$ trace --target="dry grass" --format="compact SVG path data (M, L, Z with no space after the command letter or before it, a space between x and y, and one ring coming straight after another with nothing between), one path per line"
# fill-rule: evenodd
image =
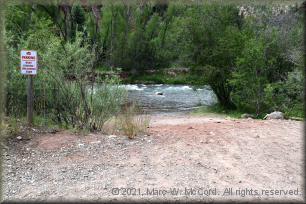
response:
M143 104L141 104L135 101L130 102L132 103L126 103L119 113L116 118L116 125L115 125L118 130L123 133L129 138L135 138L138 134L142 133L145 134L145 132L150 123L150 119L151 117L149 112L139 107Z

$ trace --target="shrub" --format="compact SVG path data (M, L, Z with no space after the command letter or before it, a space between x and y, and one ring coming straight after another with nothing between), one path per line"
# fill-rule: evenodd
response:
M118 108L125 96L125 90L119 87L120 79L111 72L111 75L104 78L96 77L91 83L88 75L92 71L95 58L94 51L95 46L90 46L88 38L84 37L84 33L76 31L76 35L73 43L69 41L65 43L59 38L53 35L52 30L48 26L53 23L43 19L39 19L33 14L30 19L34 22L27 34L27 38L22 38L18 50L11 46L9 35L7 35L7 47L9 48L7 52L7 74L7 81L9 82L7 87L7 95L10 96L7 103L8 108L7 113L12 112L12 105L9 103L14 103L15 98L22 102L26 107L26 92L19 87L26 87L25 85L17 87L20 83L26 82L26 76L20 76L16 66L19 62L18 57L14 58L19 55L19 50L37 50L38 56L38 73L34 79L34 94L35 98L34 109L41 109L42 105L41 101L46 101L43 107L46 118L50 119L55 123L68 129L70 125L81 129L96 130L101 130L106 121L110 119L111 115L115 115ZM22 107L22 114L26 115L26 108ZM19 81L18 77L24 79ZM102 88L98 88L101 84ZM93 88L96 90L94 94ZM89 89L93 90L90 93Z
M305 117L303 114L304 110L303 107L305 97L304 88L303 86L305 82L305 77L300 69L296 69L292 72L288 73L287 80L285 81L279 81L274 83L268 84L264 90L265 99L271 112L276 110L284 112L284 115L287 116Z

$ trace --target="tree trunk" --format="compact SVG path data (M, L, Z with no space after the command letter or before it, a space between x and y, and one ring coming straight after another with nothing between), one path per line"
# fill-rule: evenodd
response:
M129 20L130 12L131 8L129 4L127 7L126 20L126 27L125 34L125 38L127 38L127 34L129 25Z
M89 14L91 21L93 32L93 44L95 44L95 33L93 21L90 13Z
M64 6L65 10L64 14L65 12L64 19L64 26L65 30L64 37L65 42L67 42L67 8L65 4L65 8Z
M162 48L164 48L165 38L168 25L166 23L166 26L163 37L162 42Z

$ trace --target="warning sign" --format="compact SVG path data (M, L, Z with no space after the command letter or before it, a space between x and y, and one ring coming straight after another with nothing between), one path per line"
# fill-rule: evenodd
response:
M32 75L36 75L37 73L37 51L27 50L21 50L20 53L20 58L21 70L21 74Z

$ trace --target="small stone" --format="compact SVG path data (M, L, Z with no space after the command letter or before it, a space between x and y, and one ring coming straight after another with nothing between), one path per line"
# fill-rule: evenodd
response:
M293 181L293 177L290 177L289 180L292 181Z
M17 139L20 140L23 138L20 136L18 136Z
M259 135L255 135L257 136L254 136L254 138L259 138Z
M212 132L210 132L210 135L214 136L215 134Z
M242 113L241 118L250 118L254 119L254 116L246 113L244 114L243 115Z
M212 120L212 118L209 118L209 120Z
M94 141L96 142L91 142L91 144L100 144L102 142L100 141Z
M110 135L109 138L116 138L118 136L114 135Z

